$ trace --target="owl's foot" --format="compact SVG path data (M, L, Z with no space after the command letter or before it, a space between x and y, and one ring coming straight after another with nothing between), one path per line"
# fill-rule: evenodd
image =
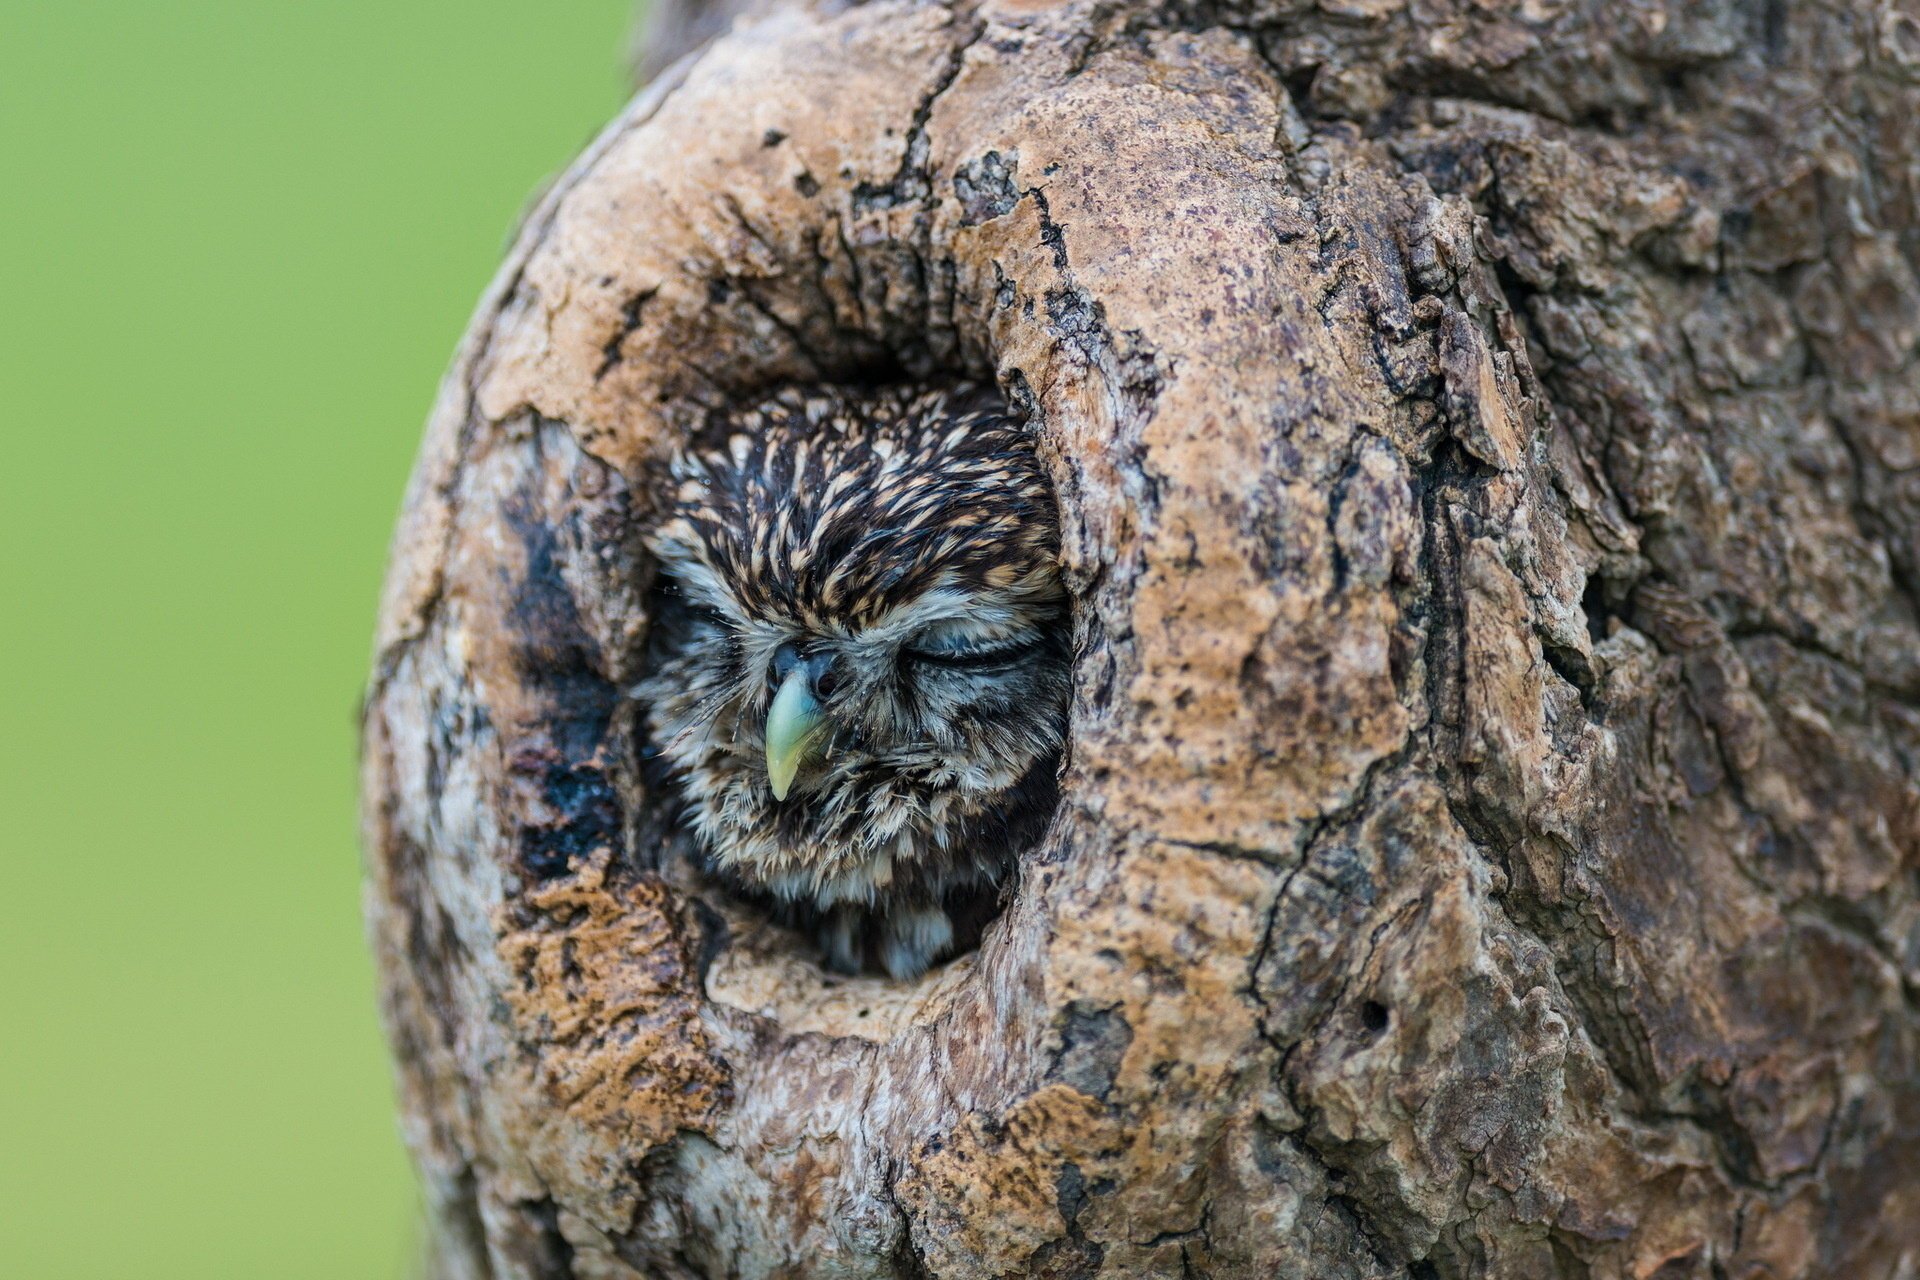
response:
M819 925L818 939L823 951L826 967L833 972L850 975L858 974L862 967L861 960L862 950L861 941L862 925L865 913L854 908L840 907L827 913Z
M942 908L934 906L894 910L880 920L879 951L881 964L892 978L901 980L919 977L935 961L948 953L954 943L954 932L951 920Z
M826 914L817 933L827 967L836 972L855 975L865 967L863 961L872 956L893 980L915 979L952 950L955 940L953 923L944 908L932 905L911 906L900 905L878 913L857 907L841 906Z

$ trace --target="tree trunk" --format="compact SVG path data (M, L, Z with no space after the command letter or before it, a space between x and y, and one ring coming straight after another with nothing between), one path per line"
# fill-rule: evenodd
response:
M435 410L395 543L364 730L371 913L409 1143L425 1182L436 1276L469 1277L1885 1277L1920 1276L1920 19L1906 1L1292 0L1240 4L1001 0L767 7L658 77L545 198L482 306ZM1078 649L1062 804L981 948L913 984L824 974L810 948L664 858L664 801L641 781L635 704L651 570L640 544L672 448L716 411L786 383L992 378L1033 425L1059 490Z

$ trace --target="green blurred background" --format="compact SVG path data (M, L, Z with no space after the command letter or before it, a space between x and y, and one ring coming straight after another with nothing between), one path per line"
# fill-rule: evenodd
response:
M387 536L435 383L525 201L619 106L632 0L561 3L0 0L0 758L0 1274L9 1277L395 1277L409 1270L416 1194L399 1145L358 914L354 723Z

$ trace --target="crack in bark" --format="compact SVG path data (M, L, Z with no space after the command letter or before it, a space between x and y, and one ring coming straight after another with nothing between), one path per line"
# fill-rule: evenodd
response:
M901 160L895 173L886 183L860 182L851 191L852 207L856 213L890 209L916 202L929 209L936 201L926 163L929 151L927 128L936 104L959 77L967 52L985 35L988 25L969 10L965 14L966 28L962 39L951 47L947 62L914 111L905 138ZM957 5L948 9L953 21L961 21L961 9Z
M642 326L644 308L658 293L657 287L643 290L630 296L621 308L621 324L603 346L603 360L594 373L594 381L600 381L623 360L624 343Z

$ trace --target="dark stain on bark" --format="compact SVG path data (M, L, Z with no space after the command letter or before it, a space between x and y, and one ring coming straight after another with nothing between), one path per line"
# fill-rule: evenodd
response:
M514 583L507 621L516 634L516 664L542 707L542 726L554 747L567 759L578 761L592 757L606 739L617 696L603 669L602 657L588 632L561 570L565 552L551 515L533 513L525 503L508 508L508 524L521 541L525 556L523 572Z
M568 873L571 858L584 858L600 848L618 844L624 814L618 793L601 768L590 764L570 764L558 759L543 759L537 751L526 761L537 774L536 786L547 817L540 821L523 823L518 836L521 864L538 879L548 879ZM518 772L523 764L517 759L513 765Z
M1098 1006L1085 1001L1076 1001L1069 1004L1055 1022L1062 1044L1047 1074L1047 1081L1063 1083L1091 1097L1105 1100L1111 1092L1123 1057L1133 1037L1132 1027L1116 1008Z
M602 671L602 658L589 635L560 568L564 550L550 513L536 513L525 500L508 506L507 521L525 550L523 574L514 584L507 618L515 631L517 664L538 711L538 722L525 726L509 752L508 769L522 798L515 850L525 871L541 881L567 873L570 860L607 845L618 848L625 812L618 788L608 774L608 740L618 693Z

